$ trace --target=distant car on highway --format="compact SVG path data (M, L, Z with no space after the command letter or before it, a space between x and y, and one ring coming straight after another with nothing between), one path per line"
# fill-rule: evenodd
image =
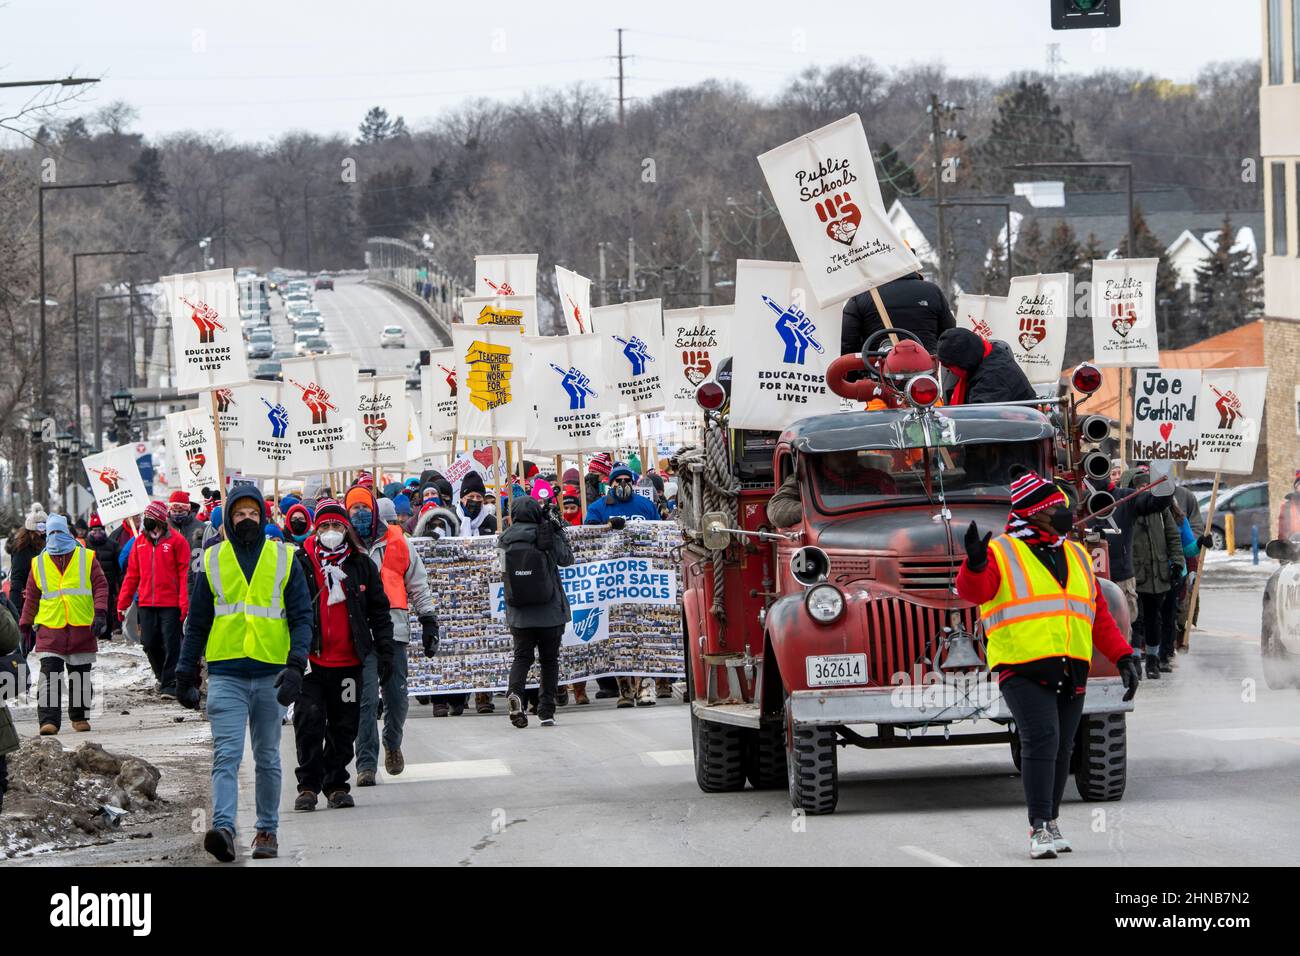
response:
M274 342L270 332L259 327L250 335L247 350L247 357L251 359L269 359L274 351Z
M273 352L270 358L271 360L280 361L286 359L294 358L296 354L292 348L281 348L277 347Z
M319 334L324 331L323 322L319 319L319 314L315 315L304 313L299 313L290 317L291 327L295 334L304 333Z
M310 300L294 294L285 299L285 304L286 314L291 320L299 314L312 308Z
M259 362L254 368L253 375L255 379L267 381L280 381L282 377L282 366L280 361L273 359Z
M381 334L380 341L380 346L384 348L393 347L402 348L406 347L405 332L400 326L390 325L384 328Z
M316 290L327 289L333 292L334 288L334 278L323 272L316 277L314 287Z
M304 344L304 354L311 355L328 354L330 351L330 345L326 339L320 336L307 339Z
M406 389L420 389L422 384L421 379L420 364L418 360L408 365L406 373Z

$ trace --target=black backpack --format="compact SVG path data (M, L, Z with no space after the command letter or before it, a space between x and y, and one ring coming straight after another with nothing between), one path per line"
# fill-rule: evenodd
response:
M515 608L548 604L554 596L556 584L555 575L549 550L551 542L550 527L544 523L538 526L538 540L536 546L516 547L505 551L503 563L504 577L504 595L506 604Z

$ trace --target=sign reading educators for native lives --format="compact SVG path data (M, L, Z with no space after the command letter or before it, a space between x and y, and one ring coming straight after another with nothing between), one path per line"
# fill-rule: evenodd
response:
M296 397L297 388L277 382L260 380L241 387L235 397L247 406L248 412L241 416L241 435L243 455L241 469L246 476L268 479L287 479L294 475L295 436L292 431L287 400Z
M600 307L593 311L593 321L599 326L603 357L604 379L609 382L614 394L609 406L622 405L624 411L639 413L663 409L664 405L664 375L666 368L661 300L651 299Z
M811 300L803 267L796 263L742 260L736 262L736 309L732 339L731 428L781 430L797 419L837 411L841 404L826 384L826 369L839 354L841 322L840 303L820 309Z
M572 610L572 619L567 626L562 644L572 646L605 639L608 635L608 610L615 605L626 604L649 605L674 605L678 603L675 568L661 566L648 558L616 558L606 560L578 563L557 569ZM505 620L504 584L492 581L489 586L493 620Z
M503 255L475 255L475 296L497 296L536 295L538 254L507 254Z
M1009 341L1010 313L1007 297L973 294L962 292L958 298L956 319L957 326L970 329L986 341L1002 340Z
M306 475L364 466L359 445L358 386L355 362L349 353L341 353L284 360L282 364L285 403L289 413L289 429L294 442L293 461L295 473Z
M170 316L174 351L175 387L182 393L225 385L242 383L248 380L245 349L238 307L238 292L231 268L195 273L164 276L161 282Z
M497 441L525 439L532 410L531 401L523 396L523 378L529 366L528 347L522 336L510 328L490 328L456 324L451 327L458 385L457 434L463 438L479 438Z
M217 474L217 461L215 433L210 412L203 407L171 413L165 416L167 443L172 462L173 486L191 495L197 501L196 493L207 487L221 487Z
M731 355L731 336L735 312L735 306L711 306L664 311L663 318L666 360L665 383L665 409L671 413L699 416L701 411L696 401L696 392L699 386L710 377L721 361Z
M525 444L529 450L551 455L589 451L597 446L615 402L603 372L601 336L591 334L538 337L526 339L530 350L529 393L535 407Z
M591 280L577 273L556 265L555 270L558 295L566 333L570 335L583 334L595 331L591 316Z
M1068 316L1070 312L1072 276L1068 273L1018 276L1012 278L1008 296L1010 317L1007 337L995 336L1007 342L1017 363L1025 373L1031 385L1056 383L1059 379L1065 352Z
M1187 465L1187 469L1232 474L1250 474L1254 467L1266 393L1268 368L1210 369L1203 371L1199 407L1200 438L1194 457Z
M455 351L452 347L430 351L430 364L421 367L421 416L423 424L429 437L435 439L454 434L456 430L458 391Z
M859 115L855 113L758 156L758 160L798 257L811 283L809 298L821 307L839 306L851 296L921 269L919 262L889 222L882 202L871 153Z
M403 465L408 459L407 451L409 419L404 375L364 377L357 384L358 400L357 414L361 429L359 439L362 459L367 462L376 462L382 465Z
M1134 398L1132 439L1129 452L1125 457L1131 461L1189 461L1195 457L1199 445L1201 421L1199 416L1202 375L1200 370L1137 369Z
M1159 358L1155 311L1157 258L1093 260L1091 301L1095 365L1114 367L1144 367L1158 364Z
M107 449L100 453L82 458L82 463L96 501L96 510L102 521L106 524L142 514L150 502L137 462L138 453L134 443Z

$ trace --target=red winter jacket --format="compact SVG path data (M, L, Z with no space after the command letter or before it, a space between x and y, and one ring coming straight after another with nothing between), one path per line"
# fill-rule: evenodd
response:
M135 538L127 564L126 575L120 586L118 601L118 612L126 612L138 590L140 607L163 608L179 608L183 619L188 611L188 578L190 558L190 548L184 537L169 526L156 542L145 532Z

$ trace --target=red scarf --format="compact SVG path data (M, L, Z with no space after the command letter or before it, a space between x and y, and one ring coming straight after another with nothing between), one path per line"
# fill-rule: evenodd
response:
M968 381L969 371L955 366L944 366L958 379L949 404L954 405L964 404L968 387ZM983 343L983 357L987 357L992 352L992 343L986 339Z

